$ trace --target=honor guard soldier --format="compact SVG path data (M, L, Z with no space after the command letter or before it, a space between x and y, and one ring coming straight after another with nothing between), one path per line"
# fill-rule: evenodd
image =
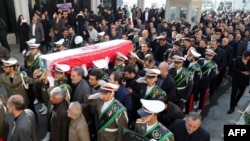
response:
M55 77L54 86L64 87L67 88L67 89L69 93L67 95L66 99L69 100L70 98L69 92L70 94L72 91L72 89L70 85L69 86L70 82L70 81L67 75L65 74L70 70L70 66L66 64L56 64L55 66L54 75Z
M27 95L27 90L26 92L27 84L32 84L37 83L40 81L26 76L26 74L20 72L15 70L16 64L17 64L17 60L14 58L10 58L7 60L2 60L4 66L2 66L4 71L5 72L1 74L0 80L0 84L4 86L6 89L9 97L17 93L23 96L25 104L25 107L27 107L29 103L29 98Z
M132 43L136 45L136 50L140 49L139 48L139 42L140 34L139 36L140 29L136 28L133 28L133 33L131 33L127 36L133 35L132 42Z
M215 75L215 72L217 68L217 65L214 60L213 62L213 57L217 54L211 49L206 49L205 55L205 59L201 59L197 62L200 64L202 72L202 76L199 83L198 88L199 99L198 108L198 112L201 112L204 108L206 103L206 99L207 99L210 86L210 84L212 80Z
M147 68L145 77L141 77L136 80L137 83L139 83L137 88L141 90L138 92L133 92L132 94L133 106L134 115L137 115L137 119L139 116L136 111L140 108L141 108L140 98L147 99L156 99L159 95L163 95L166 96L166 92L159 87L156 83L158 75L160 74L160 70L158 69L148 69Z
M108 67L109 63L109 59L107 56L106 58L92 61L92 62L94 66L95 67L90 69L96 69L102 73L102 78L100 79L106 82L108 82L109 76L111 72L110 71Z
M142 82L144 82L140 80L144 80L145 83L141 83L140 87L141 89L140 98L147 99L152 99L156 97L156 96L160 94L165 95L166 95L166 92L161 89L156 83L158 75L160 75L160 70L158 69L148 69L147 68L145 77L142 77L137 80L138 83Z
M31 67L31 71L32 73L37 69L41 69L42 67L42 62L40 57L41 53L40 55L40 48L39 50L40 44L29 44L30 52L33 57L33 60L29 62Z
M186 58L177 55L173 56L174 60L174 68L171 68L170 73L171 75L174 79L176 83L176 94L174 99L174 103L178 105L184 112L185 109L185 104L187 101L191 92L192 88L192 82L190 79L190 74L188 70L184 67L183 68L183 64L185 59Z
M119 52L115 53L117 54L115 61L113 70L111 71L115 71L122 72L123 74L123 70L125 66L125 61L129 59L123 54Z
M137 73L138 69L137 61L141 62L140 58L137 56L137 54L131 51L129 54L128 60L128 64L129 64L133 65L136 70Z
M197 61L198 59L198 58L202 55L198 53L194 47L190 47L188 51L189 60L187 61L189 62L187 68L190 73L190 77L192 78L190 78L192 81L192 89L191 94L187 103L186 107L187 107L185 112L188 113L192 111L193 109L194 96L195 97L197 97L199 82L201 78L202 74L201 68Z
M109 83L105 83L105 84L101 86L100 93L89 95L88 98L87 103L98 106L97 107L97 108L99 116L98 139L96 140L101 141L122 141L123 127L127 127L128 126L128 122L127 111L126 109L119 101L114 98L115 92L118 88L118 86L114 84Z
M42 74L39 70L44 67L43 66L42 61L40 57L41 53L40 52L40 44L29 44L30 52L33 57L31 58L34 59L29 62L31 66L31 73L37 73L39 78ZM44 103L44 101L42 97L42 91L41 87L42 83L39 83L35 84L31 85L31 86L33 90L32 96L33 95L35 99L34 104L37 104L37 102L41 103L42 107L42 108L38 110L38 111L44 115L47 114L47 108ZM40 72L38 74L36 71L38 71Z
M139 119L137 119L135 127L135 132L139 133L146 137L147 138L162 141L174 141L174 137L173 133L162 124L158 121L157 117L158 113L159 113L164 110L165 106L164 102L163 102L159 100L149 100L141 99L142 106L143 107L138 110L137 109L138 114L142 117Z
M53 49L53 52L58 52L66 50L64 43L65 40L63 39L58 40L60 41L55 42L56 48Z
M31 63L34 57L31 53L30 49L30 47L28 51L24 50L22 53L24 57L24 67L28 69L29 71L33 70L31 68L32 63ZM28 41L26 41L27 45L30 46L31 44L35 44L36 43L36 39L34 38L33 38Z

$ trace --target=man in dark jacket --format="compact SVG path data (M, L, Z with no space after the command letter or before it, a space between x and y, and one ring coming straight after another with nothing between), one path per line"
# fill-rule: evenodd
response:
M210 141L210 135L204 128L200 126L202 121L202 118L200 114L196 112L190 112L185 119L186 120L179 119L175 120L169 127L169 129L174 135L175 141L186 141L190 140L195 141Z
M244 52L242 58L241 56L237 57L235 61L234 62L232 69L233 69L232 78L232 87L230 103L230 108L227 113L230 114L234 112L234 108L238 105L237 104L244 93L244 92L246 88L249 84L250 69L248 63L250 59L250 53L249 51L245 51L247 52Z
M161 122L164 126L168 127L177 119L182 119L186 116L185 115L181 109L177 105L170 101L168 99L166 96L162 96L160 100L164 102L165 103L165 107L163 111L159 113L157 117L160 123Z
M56 87L52 89L50 93L50 98L51 102L53 105L54 106L51 113L50 126L51 130L50 139L52 141L68 141L69 122L70 120L67 116L68 103L65 99L66 95L66 88L58 87Z
M29 114L24 111L25 107L24 98L20 95L19 95L16 94L9 97L7 104L8 112L9 110L14 117L14 125L12 129L10 131L9 140L12 141L37 141L37 136L35 128L36 126L34 121L35 121L34 117L36 116L31 117ZM30 112L32 112L31 110ZM34 115L34 113L32 114Z
M217 70L216 68L215 76L210 84L211 84L210 87L210 98L212 98L214 94L215 89L221 85L217 82L219 82L219 79L220 75L224 76L223 71L223 69L225 69L227 61L226 58L226 54L224 50L218 47L218 41L214 40L212 40L210 46L211 44L211 50L212 48L217 55L213 57L213 59L217 65Z

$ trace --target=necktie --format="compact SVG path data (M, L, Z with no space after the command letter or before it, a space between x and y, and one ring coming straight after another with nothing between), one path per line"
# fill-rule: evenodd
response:
M14 120L12 131L11 129L11 134L10 138L12 138L14 132L16 127L16 122ZM9 140L12 141L12 139Z

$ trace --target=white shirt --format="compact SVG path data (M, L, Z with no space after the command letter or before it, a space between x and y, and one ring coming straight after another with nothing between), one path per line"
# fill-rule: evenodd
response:
M32 36L35 36L35 32L36 24L32 24Z
M155 126L158 122L154 123L156 124L150 125L147 124L147 131L148 131Z
M155 85L154 85L151 87L147 86L146 94L152 90Z
M112 102L114 99L113 97L110 101L106 102L105 101L101 109L101 112L104 112Z
M188 67L189 68L197 62L191 62Z
M178 69L176 74L180 73L181 69L182 71L182 66L180 69Z
M91 39L95 41L98 41L98 31L97 33L96 29L93 28L91 31L89 29L88 31Z
M145 12L145 21L148 21L148 13L150 12Z

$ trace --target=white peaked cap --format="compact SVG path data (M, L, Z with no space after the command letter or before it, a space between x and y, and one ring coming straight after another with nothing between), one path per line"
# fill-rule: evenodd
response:
M157 76L162 72L158 69L147 69L146 72L146 76Z
M60 39L60 40L54 43L58 46L59 46L63 44L65 40L64 39Z
M110 91L117 91L119 87L118 85L110 83L104 83L101 87L101 91L100 89L101 92Z
M137 60L141 60L140 59L137 54L131 51L130 53L130 57L131 57Z
M37 48L41 45L39 44L31 43L30 45L29 43L29 48Z
M140 99L140 101L142 104L142 109L141 107L138 111L137 109L138 114L142 117L152 114L156 114L161 112L165 109L165 105L164 102L163 102L159 100L152 100Z
M107 60L103 59L99 59L99 60L92 61L92 62L97 69L103 69L107 67L108 65L108 64Z
M105 32L103 31L104 32L99 32L98 35L100 36L104 36Z
M174 61L181 62L185 61L186 59L183 57L178 55L174 55L173 57Z
M190 47L190 50L192 54L195 58L199 58L201 55L202 54L198 53L194 47Z
M10 58L7 60L2 59L1 61L3 62L4 66L11 66L17 64L18 61L16 61L18 60L14 58Z
M121 60L125 60L124 61L129 59L125 56L125 55L120 52L115 53L117 54L117 58Z
M70 70L70 66L66 64L55 64L55 70L59 72L63 72L62 73L66 72Z
M79 44L83 42L83 40L82 36L76 36L74 42L76 43L74 44Z
M25 42L29 45L30 44L33 44L37 41L35 40L37 39L33 38Z

